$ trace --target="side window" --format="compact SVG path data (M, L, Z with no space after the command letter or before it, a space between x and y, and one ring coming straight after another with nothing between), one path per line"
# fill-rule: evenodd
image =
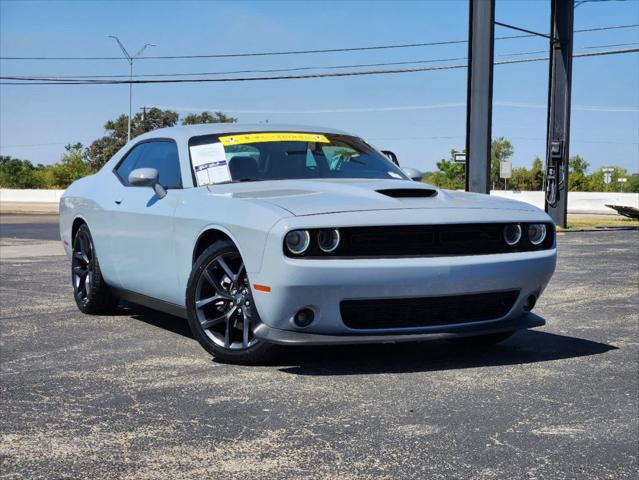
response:
M133 148L121 162L115 170L116 173L124 185L129 186L128 180L130 172L136 168L136 164L140 158L143 152L148 144L144 143Z
M166 188L182 188L181 175L177 147L175 143L170 141L155 141L146 143L146 147L141 157L136 164L135 168L154 168L158 170L159 176L159 183Z

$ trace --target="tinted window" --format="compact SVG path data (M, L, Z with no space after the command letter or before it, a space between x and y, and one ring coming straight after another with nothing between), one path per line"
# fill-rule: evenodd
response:
M158 170L159 174L159 183L166 188L181 188L182 186L178 155L177 147L175 143L168 141L146 142L146 147L141 157L137 162L135 168L154 168Z
M224 145L224 149L229 166L232 180L237 181L319 178L374 178L407 180L406 175L385 156L357 137L337 134L321 134L297 132L270 132L256 133L249 132L225 136L206 136L190 138L189 147L219 142ZM296 139L296 136L320 137L312 140ZM239 143L228 144L231 138ZM269 136L279 136L279 138L264 138Z
M148 144L144 143L135 147L129 152L125 158L119 165L116 169L117 174L125 185L128 185L128 180L130 172L134 169L137 162L140 158L144 150Z
M158 170L159 178L159 183L166 188L182 188L181 176L180 171L177 147L175 143L168 141L155 141L153 142L146 142L133 148L116 169L116 173L124 184L128 186L128 177L132 170L139 168L154 168Z

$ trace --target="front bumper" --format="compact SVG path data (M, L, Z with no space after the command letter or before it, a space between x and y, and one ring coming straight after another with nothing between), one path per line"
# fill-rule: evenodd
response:
M284 345L330 345L353 344L414 342L418 341L450 339L465 336L481 335L539 327L545 325L545 319L529 312L519 317L486 325L475 324L466 326L446 327L440 327L438 331L432 331L427 333L389 334L342 334L336 335L312 333L285 330L274 328L262 323L255 327L254 332L256 338L269 343Z
M413 340L442 335L478 334L540 326L538 317L528 314L524 307L529 295L539 297L548 283L555 269L556 248L541 251L486 255L420 258L330 259L291 259L282 254L280 240L267 241L261 272L251 273L251 283L271 287L269 292L252 289L255 306L263 325L256 329L255 336L276 343L351 343ZM518 289L519 296L505 316L484 321L462 322L453 324L395 328L350 328L341 320L340 303L345 300L418 298L495 292ZM305 329L294 324L293 317L301 308L311 308L315 314L315 320Z

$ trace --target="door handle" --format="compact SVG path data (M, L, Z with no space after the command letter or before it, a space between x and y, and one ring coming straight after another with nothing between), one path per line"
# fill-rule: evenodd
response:
M119 205L122 203L122 199L118 199L120 200L115 200L115 202L118 206Z

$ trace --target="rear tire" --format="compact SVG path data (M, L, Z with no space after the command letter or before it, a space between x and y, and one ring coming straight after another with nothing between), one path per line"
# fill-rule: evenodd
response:
M86 314L105 314L112 313L117 306L118 300L112 293L102 276L97 255L90 231L86 224L82 224L74 236L72 248L72 270L71 274L75 300L79 310Z
M235 245L230 241L218 241L206 249L196 261L189 278L186 294L186 302L190 329L203 348L221 362L246 365L263 364L271 358L276 349L275 345L263 342L254 337L253 328L259 321L243 261Z
M449 339L449 341L455 344L471 348L486 348L491 347L511 337L516 331L508 331L506 332L502 332L484 335L472 336Z

